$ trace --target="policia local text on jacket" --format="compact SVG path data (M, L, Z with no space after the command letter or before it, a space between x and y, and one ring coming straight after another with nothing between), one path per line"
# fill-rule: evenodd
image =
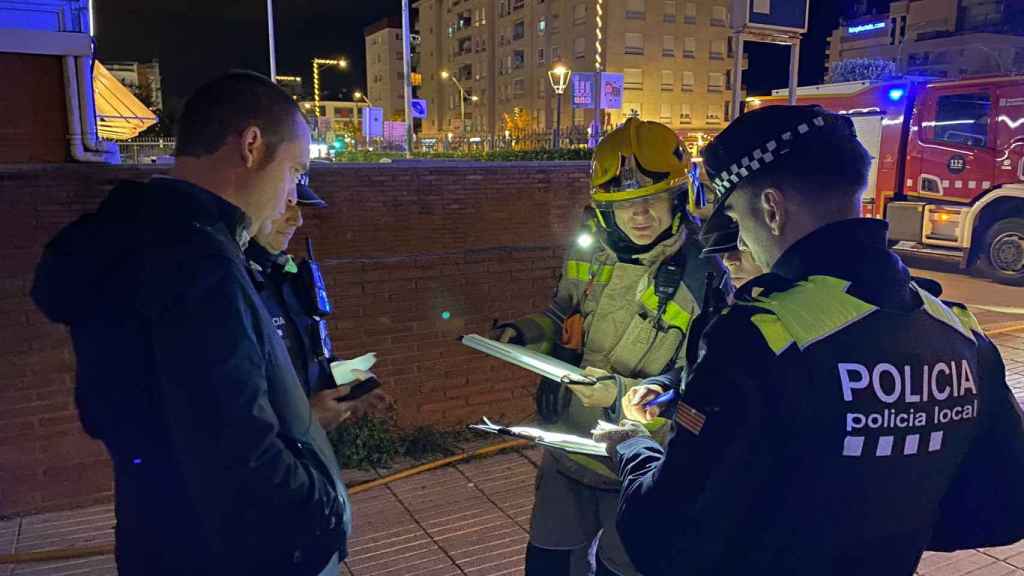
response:
M521 343L564 357L567 350L577 365L605 370L626 378L609 409L585 405L578 396L564 386L551 382L541 384L539 407L544 408L543 395L553 390L558 396L555 422L546 428L587 436L600 419L617 421L616 411L622 394L642 378L659 374L674 365L690 322L702 302L707 272L711 272L723 283L728 275L717 258L700 259L702 247L695 233L687 233L687 167L677 139L670 129L660 124L631 119L604 139L595 151L592 198L601 242L571 248L552 305L544 312L514 322ZM586 573L581 557L602 529L598 560L619 574L635 574L619 544L613 523L619 482L608 460L548 450L539 469L526 569L529 574ZM662 203L666 211L661 222L671 225L647 246L636 246L623 230L630 225L614 206L632 202ZM664 285L664 268L675 265L670 287Z
M736 303L711 323L701 340L700 355L675 412L675 429L666 449L644 437L628 440L617 447L623 487L617 524L629 555L644 574L733 575L762 569L774 574L911 575L928 543L940 549L1006 544L1024 536L1024 490L1019 480L1024 474L1024 435L1020 410L1008 389L1001 357L967 310L945 304L913 284L904 265L886 246L886 223L856 218L827 225L797 241L777 260L770 274L752 280L736 294ZM651 529L654 518L662 518L661 529Z
M145 183L124 183L113 189L98 210L65 227L48 245L38 269L32 297L50 319L69 325L78 362L76 399L85 431L104 442L114 462L118 567L122 575L241 574L336 574L350 524L349 506L337 463L323 430L314 420L287 353L253 287L242 251L247 219L241 210L210 192L183 181L161 178Z

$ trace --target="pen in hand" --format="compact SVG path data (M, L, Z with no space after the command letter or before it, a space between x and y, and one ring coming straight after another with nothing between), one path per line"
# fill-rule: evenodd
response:
M671 402L677 398L678 394L677 389L672 389L659 395L645 403L641 406L644 410L648 410L652 408L662 406Z

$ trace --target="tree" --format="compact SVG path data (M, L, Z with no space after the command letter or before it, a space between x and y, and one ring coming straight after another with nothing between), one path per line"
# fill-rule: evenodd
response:
M515 107L511 116L507 113L503 113L503 119L505 130L509 132L513 135L520 135L528 131L530 127L530 120L528 112L520 107Z
M870 80L883 80L896 76L896 70L895 63L888 60L876 58L854 58L831 63L828 81L833 83Z

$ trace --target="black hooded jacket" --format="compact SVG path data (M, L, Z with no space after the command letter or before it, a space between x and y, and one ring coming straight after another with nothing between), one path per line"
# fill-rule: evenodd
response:
M77 360L76 401L85 431L106 443L114 464L116 486L117 552L120 574L318 574L336 569L350 525L349 507L339 468L323 430L317 424L286 352L251 282L242 250L247 219L240 209L208 191L177 179L157 178L147 183L125 182L113 189L98 209L64 228L47 246L37 269L31 297L50 319L69 326Z

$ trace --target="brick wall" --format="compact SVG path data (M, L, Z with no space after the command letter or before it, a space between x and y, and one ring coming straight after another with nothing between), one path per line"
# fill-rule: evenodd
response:
M455 342L459 334L486 331L493 319L510 319L545 307L555 282L561 258L586 197L586 163L463 164L459 163L395 163L388 165L329 166L312 170L312 184L330 207L305 212L306 221L292 248L299 253L306 234L313 239L336 311L330 320L337 355L345 357L376 350L381 361L375 369L396 401L401 424L463 424L487 415L514 421L531 415L535 376L472 351ZM27 298L34 266L47 239L82 212L93 210L118 179L145 179L158 169L72 165L0 166L0 325L0 515L72 507L110 499L112 474L103 447L80 431L73 403L74 357L64 328L48 323Z

